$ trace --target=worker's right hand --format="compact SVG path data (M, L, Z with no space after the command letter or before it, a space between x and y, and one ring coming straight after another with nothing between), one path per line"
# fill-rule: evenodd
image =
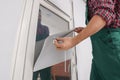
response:
M83 27L77 27L77 29L76 27L74 31L78 33L79 33L85 28Z
M74 42L72 37L65 37L63 38L56 38L54 41L54 45L55 45L57 49L62 50L67 50L73 47L74 45L75 47ZM62 43L59 42L60 40L61 42Z

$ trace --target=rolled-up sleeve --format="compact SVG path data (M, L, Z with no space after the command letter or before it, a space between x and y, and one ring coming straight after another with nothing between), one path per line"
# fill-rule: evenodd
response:
M115 7L113 0L95 0L94 7L94 15L98 15L102 17L106 22L106 25L110 25L112 21L113 22L115 18L114 5Z

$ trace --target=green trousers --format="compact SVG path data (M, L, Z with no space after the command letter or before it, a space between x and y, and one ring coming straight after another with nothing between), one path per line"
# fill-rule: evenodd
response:
M40 75L41 80L51 80L51 67L49 67L35 72L33 74L33 80L37 80L37 79L39 73Z
M93 55L92 66L90 80L120 80L120 28L115 28L117 29L111 28L104 28L98 32L92 36L91 35L91 40L93 49L93 53L92 51Z

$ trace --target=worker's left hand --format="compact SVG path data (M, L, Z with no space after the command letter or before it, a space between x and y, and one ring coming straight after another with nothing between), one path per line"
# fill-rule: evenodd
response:
M79 33L85 28L83 27L76 27L74 30L75 32Z
M62 50L67 50L73 47L74 45L73 46L73 41L72 37L66 37L62 38L56 38L56 40L54 40L54 45L55 45L57 49Z

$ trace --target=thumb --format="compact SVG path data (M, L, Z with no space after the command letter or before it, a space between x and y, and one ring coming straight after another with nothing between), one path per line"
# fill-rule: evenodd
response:
M64 41L64 38L56 38L57 41Z
M63 46L62 43L61 45L59 41L55 40L54 41L54 45L58 48L64 47Z

